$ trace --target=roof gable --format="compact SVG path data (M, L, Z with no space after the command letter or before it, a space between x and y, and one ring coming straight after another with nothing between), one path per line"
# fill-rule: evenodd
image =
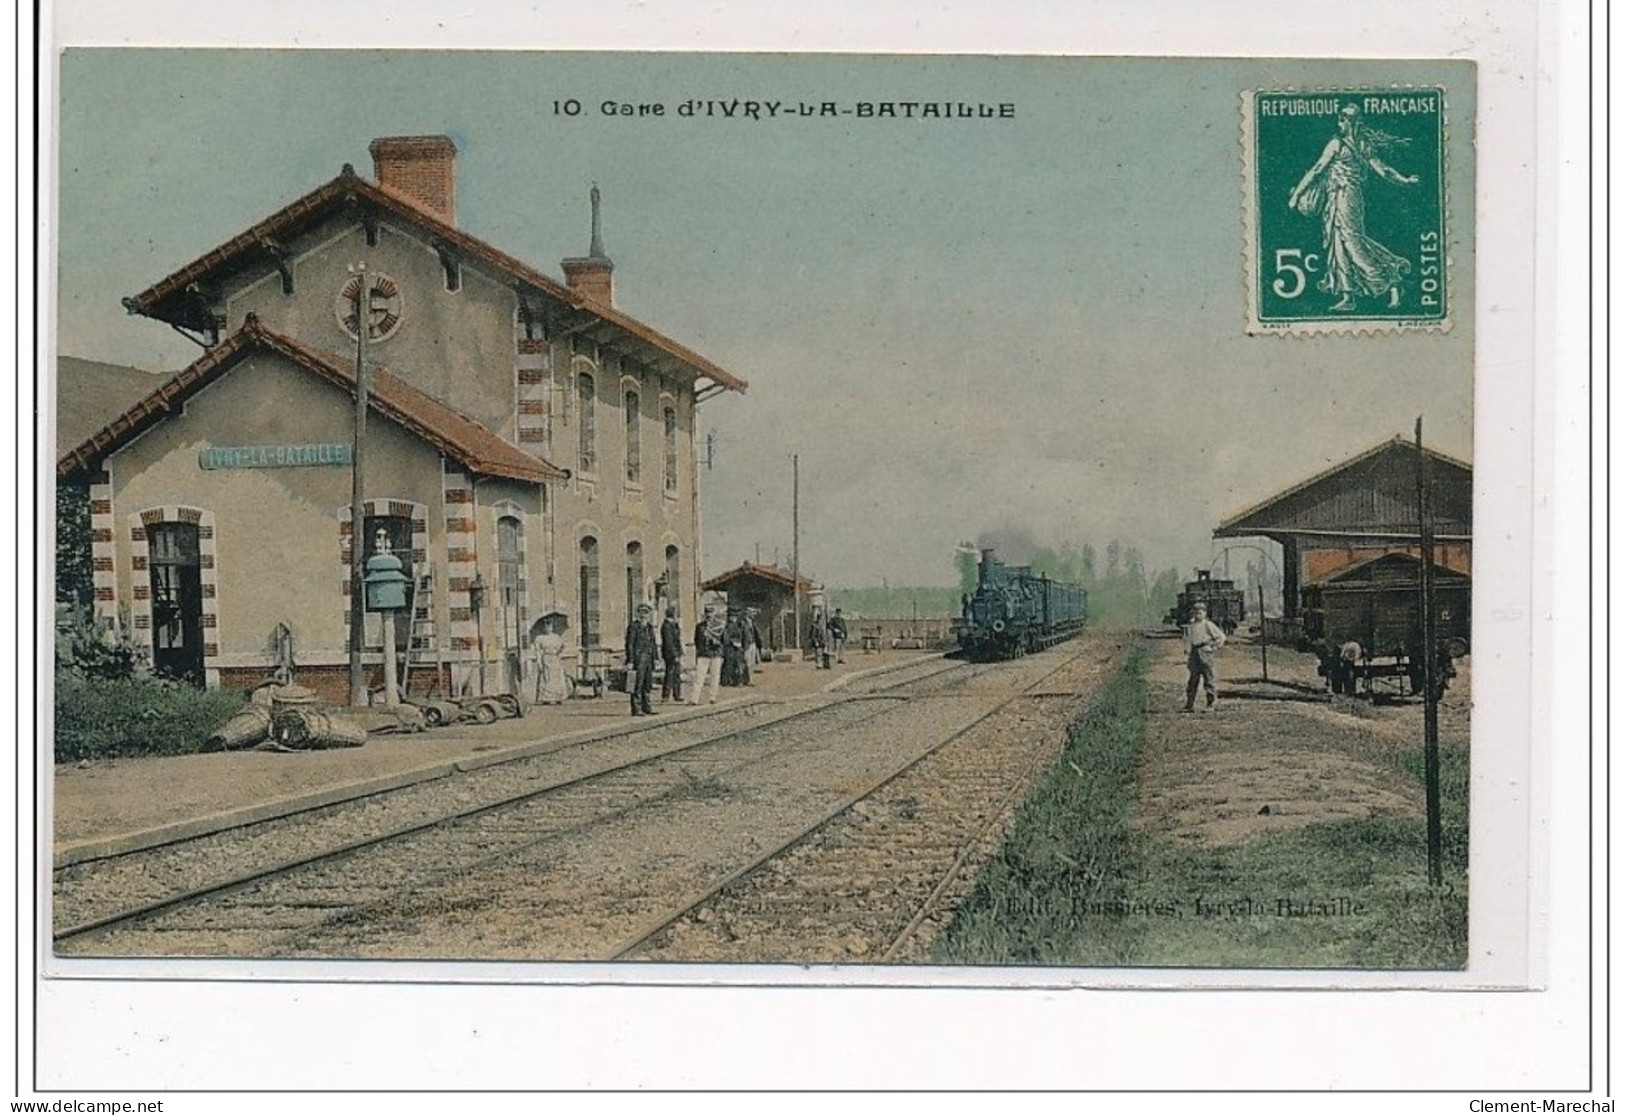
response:
M381 211L419 232L439 248L490 267L514 284L522 297L534 300L559 331L594 334L607 341L617 336L642 358L668 371L683 371L695 379L707 379L717 388L744 392L747 383L644 323L589 298L449 223L406 195L361 179L347 163L341 174L124 302L126 310L185 328L206 331L214 327L198 289L212 279L249 265L270 266L280 244L346 207L355 207L359 218Z
M792 591L796 585L796 579L791 573L771 565L761 565L745 562L740 566L717 575L703 582L700 586L701 591L712 591L743 580L758 579ZM800 584L803 591L811 591L815 584L805 577L800 577Z
M68 477L88 470L146 430L176 413L188 398L235 367L251 352L272 351L355 396L355 372L337 359L268 329L251 315L242 329L122 412L57 461L58 477ZM479 423L406 383L382 367L373 367L372 407L478 474L534 482L565 479L570 473L513 446Z
M1387 537L1416 537L1419 529L1417 515L1417 458L1415 444L1397 436L1224 520L1214 532L1215 537L1290 534ZM1472 470L1469 464L1433 450L1424 449L1428 461L1434 536L1470 539L1472 530Z
M1393 552L1368 559L1340 570L1325 579L1324 583L1347 585L1396 583L1416 585L1421 577L1422 561L1418 556L1402 552ZM1471 578L1434 561L1432 565L1435 581L1440 584L1469 582Z

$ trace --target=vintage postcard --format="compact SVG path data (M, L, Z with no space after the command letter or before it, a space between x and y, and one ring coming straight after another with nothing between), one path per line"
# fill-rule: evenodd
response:
M1294 63L1303 92L1265 91L1242 61L693 57L74 50L63 56L61 313L58 338L59 622L53 919L60 956L341 958L1468 970L1473 417L1471 329L1473 66L1448 62ZM114 102L147 97L168 138L200 82L236 121L229 160L112 123ZM261 104L245 66L310 101L312 114ZM1253 335L1261 327L1364 330L1304 348ZM369 134L315 103L359 100ZM495 86L537 90L519 106L482 101ZM1246 283L1235 269L1238 230L1255 244ZM357 365L372 403L358 442ZM1449 333L1397 334L1418 320L1453 324Z
M1487 730L1474 704L1507 699L1476 632L1477 65L1462 59L1130 58L72 47L58 58L51 403L56 518L53 730L47 740L49 975L216 976L375 960L361 978L411 981L499 970L503 981L1482 987L1528 981L1529 852L1485 854L1488 829L1527 832L1529 808L1486 775L1527 766L1527 740Z

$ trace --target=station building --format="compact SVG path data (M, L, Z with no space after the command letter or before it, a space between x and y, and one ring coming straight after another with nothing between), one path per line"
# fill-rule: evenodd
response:
M1285 617L1297 617L1304 585L1325 583L1341 573L1392 553L1420 557L1418 501L1419 458L1415 444L1397 436L1225 519L1214 531L1214 538L1263 537L1281 545ZM1434 564L1454 573L1470 575L1472 546L1472 465L1425 447Z
M350 487L356 353L364 302L373 396L365 443L365 552L381 530L405 565L412 601L396 637L414 675L428 670L452 692L516 687L515 665L538 617L562 612L575 647L615 646L637 602L675 603L689 616L697 611L700 510L695 451L699 403L746 383L614 306L613 265L603 250L596 187L588 255L564 260L562 284L457 227L456 148L446 136L380 138L372 144L376 183L350 168L133 297L125 307L197 340L202 354L60 455L58 480L90 487L96 616L149 650L155 668L211 685L244 686L260 682L291 646L300 681L337 703L348 696ZM366 659L376 678L382 658L381 626L369 615Z

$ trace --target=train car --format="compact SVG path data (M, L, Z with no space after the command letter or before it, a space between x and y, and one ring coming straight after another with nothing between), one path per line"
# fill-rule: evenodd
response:
M1189 624L1195 603L1206 604L1208 619L1218 625L1228 636L1246 620L1245 592L1235 587L1233 580L1212 578L1210 570L1196 570L1197 579L1187 583L1176 599L1176 606L1165 618L1166 622L1182 627Z
M1424 681L1420 559L1404 553L1391 553L1358 564L1301 589L1304 647L1320 657L1320 670L1334 693L1402 696L1422 693ZM1434 609L1436 640L1436 695L1441 694L1455 674L1454 660L1468 653L1470 645L1471 578L1436 564L1434 568Z
M998 561L993 550L983 550L975 593L963 596L961 616L953 623L960 647L967 657L977 660L1007 658L1045 648L1077 633L1087 622L1087 592L1079 585L1055 581L1024 566L1008 566Z

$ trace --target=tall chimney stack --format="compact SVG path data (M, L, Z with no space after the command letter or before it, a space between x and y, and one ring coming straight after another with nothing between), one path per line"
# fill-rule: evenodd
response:
M591 231L588 257L564 258L562 265L568 286L590 299L612 307L614 303L613 290L613 263L604 253L601 231L600 210L600 192L595 182L590 191L591 215Z
M456 146L447 136L405 136L376 138L368 148L374 159L375 178L380 186L407 197L452 225L456 225Z

